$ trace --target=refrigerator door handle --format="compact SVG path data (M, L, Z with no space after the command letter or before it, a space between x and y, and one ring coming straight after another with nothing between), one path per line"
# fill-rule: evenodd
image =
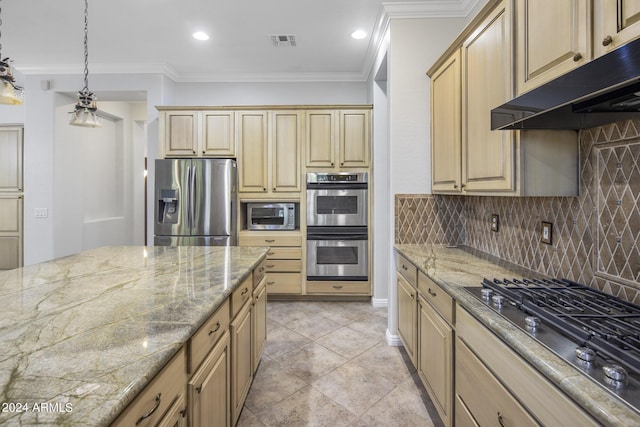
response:
M185 196L187 209L186 210L186 218L187 228L190 229L192 225L191 216L191 209L192 211L191 202L191 195L192 191L191 184L191 166L187 166L186 189L186 194Z
M191 174L190 193L190 205L191 225L194 226L196 225L195 218L195 213L196 205L195 207L196 187L196 174L197 170L195 165L193 165Z

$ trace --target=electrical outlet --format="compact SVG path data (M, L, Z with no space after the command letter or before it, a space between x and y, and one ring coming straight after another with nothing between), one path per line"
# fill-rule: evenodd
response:
M499 215L495 214L492 214L491 217L491 225L490 227L491 231L496 232L500 231L499 230Z
M552 243L552 228L553 224L549 222L542 221L541 224L541 241L542 243L551 245Z

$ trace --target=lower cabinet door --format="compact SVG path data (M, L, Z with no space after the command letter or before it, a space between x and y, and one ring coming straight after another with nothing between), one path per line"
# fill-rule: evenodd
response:
M421 295L419 299L418 350L418 373L428 392L445 426L452 426L453 386L453 330Z
M230 332L225 332L218 343L214 347L188 383L188 393L190 405L189 416L191 426L231 427L231 408L230 404L231 390L230 359Z
M232 425L236 423L242 410L247 395L253 379L252 344L251 304L247 302L230 324L231 338L231 349L232 361L231 366L232 372L231 376L232 386L231 390L232 394L232 399L231 403L232 411Z
M262 281L254 291L254 304L252 310L253 342L252 351L253 349L253 373L255 374L259 364L266 342L266 337L267 333L266 324L267 297L266 286L266 279L263 279Z

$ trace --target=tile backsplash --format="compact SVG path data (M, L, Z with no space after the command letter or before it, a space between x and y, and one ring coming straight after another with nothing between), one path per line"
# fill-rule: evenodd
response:
M395 195L395 243L433 243L462 244L552 277L566 277L640 304L640 144L640 119L614 123L586 130L580 131L580 195L576 197L498 197L491 196ZM553 223L551 245L541 243L541 221ZM498 214L500 219L499 232L492 232L489 227L491 214Z

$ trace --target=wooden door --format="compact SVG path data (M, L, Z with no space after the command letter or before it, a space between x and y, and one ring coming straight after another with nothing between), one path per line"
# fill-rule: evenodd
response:
M335 111L323 110L318 111L306 111L306 163L307 167L333 167L335 164L335 149L337 133L337 115Z
M232 397L231 402L232 422L235 426L243 406L251 384L253 376L252 361L252 332L250 304L247 302L230 324L231 340L231 355L232 359L231 370L231 391Z
M431 143L432 165L432 192L437 193L461 193L461 78L460 51L456 50L435 72L432 77L431 84Z
M511 16L509 2L504 2L495 9L462 46L463 79L462 112L463 133L462 138L462 179L466 193L493 191L513 192L516 188L515 163L515 137L513 131L491 131L489 110L509 101L513 96L512 69Z
M187 111L168 111L164 113L164 130L165 152L165 157L186 156L193 156L197 154L198 144L198 121L199 113Z
M590 0L517 0L516 4L517 74L517 94L522 94L569 71L582 65L591 59L591 13Z
M594 2L594 56L600 56L630 41L640 37L640 0L610 0L608 1L600 0Z
M270 123L271 131L271 148L272 154L271 177L271 184L273 192L300 192L302 176L301 171L301 146L303 126L302 124L303 116L301 112L297 111L276 111L271 113L271 119Z
M266 343L267 335L266 318L267 306L266 275L254 291L254 304L252 310L253 336L253 344L252 348L253 354L253 365L254 375L257 370Z
M233 157L236 155L235 142L235 112L231 111L206 111L202 113L203 128L202 133L202 154L206 156L223 157Z
M370 112L367 110L341 110L339 114L339 165L341 168L364 167L369 167L370 135Z
M268 185L267 181L268 177L267 124L267 113L264 111L243 111L237 113L236 117L238 129L238 146L239 192L267 192Z
M397 280L398 321L398 334L410 359L415 366L417 362L416 359L417 303L417 291L398 273Z

